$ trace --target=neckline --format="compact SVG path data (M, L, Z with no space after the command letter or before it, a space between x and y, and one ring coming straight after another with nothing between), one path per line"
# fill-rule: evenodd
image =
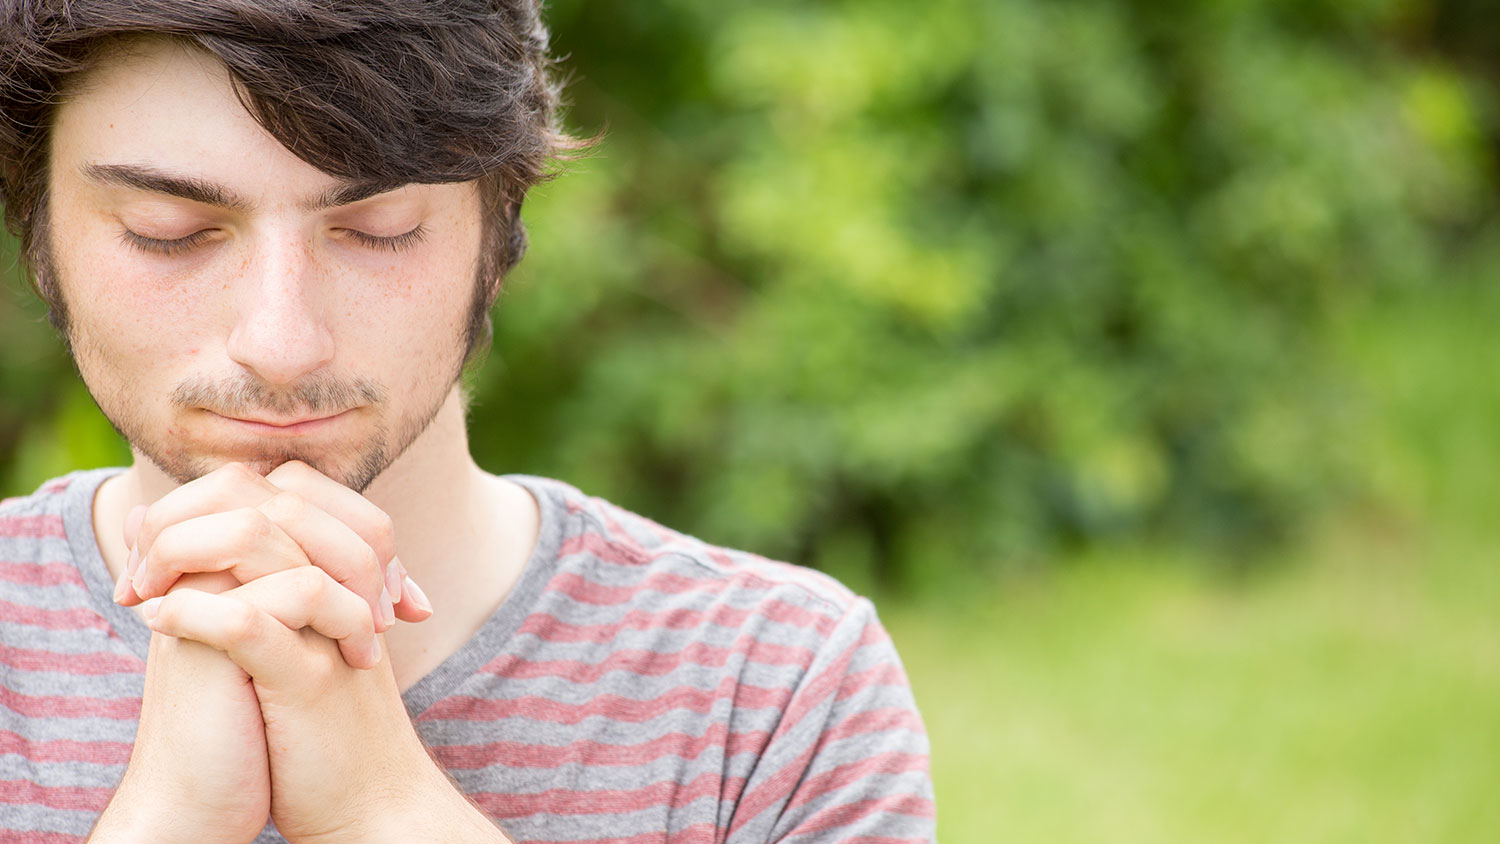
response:
M524 487L537 502L540 517L537 538L520 577L498 607L461 646L401 694L409 715L415 718L486 664L514 634L551 579L565 531L567 510L558 481L522 473L498 476ZM119 467L74 472L64 494L62 516L69 549L83 579L92 608L107 621L111 633L143 662L147 659L151 631L134 611L113 602L114 583L102 558L93 526L93 502L101 483L125 471Z

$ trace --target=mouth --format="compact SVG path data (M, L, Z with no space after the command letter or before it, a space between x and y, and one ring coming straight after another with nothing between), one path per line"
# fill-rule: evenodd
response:
M353 411L349 410L327 415L289 418L266 418L238 417L220 414L204 408L209 414L230 424L261 436L302 436L312 433L330 425Z

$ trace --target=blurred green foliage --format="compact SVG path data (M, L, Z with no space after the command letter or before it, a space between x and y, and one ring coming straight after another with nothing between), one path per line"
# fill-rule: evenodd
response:
M501 306L491 376L479 385L476 450L494 464L557 473L714 539L818 564L857 583L941 589L1075 545L1163 536L1241 549L1279 536L1332 499L1363 487L1361 457L1341 433L1365 408L1324 348L1330 318L1383 290L1443 284L1461 260L1458 245L1493 212L1483 112L1472 81L1447 64L1396 49L1411 4L1035 2L1031 0L722 4L553 3L552 19L575 76L573 123L609 132L600 153L538 193L529 210L535 246Z
M954 589L1004 569L1111 540L1168 540L1246 550L1277 539L1328 504L1369 487L1357 440L1344 435L1369 410L1325 341L1342 310L1385 292L1449 284L1466 260L1464 243L1494 215L1486 101L1476 76L1406 37L1445 4L1414 2L991 0L712 3L555 0L548 12L571 85L573 128L606 133L598 152L534 192L525 210L534 245L498 305L493 355L474 381L473 452L488 469L552 474L708 539L824 567L860 588ZM0 303L0 476L17 493L49 473L123 454L77 390L35 307L17 288Z

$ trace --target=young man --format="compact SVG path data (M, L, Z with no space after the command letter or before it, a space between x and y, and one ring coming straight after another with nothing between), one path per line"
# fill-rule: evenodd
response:
M0 178L7 220L93 397L134 449L133 467L76 472L0 509L0 841L896 841L930 841L933 815L926 740L897 657L868 604L819 574L700 543L550 479L485 474L469 458L458 373L488 330L488 306L525 245L518 212L526 190L571 142L554 131L545 30L529 0L389 0L344 4L304 0L12 0L0 7Z

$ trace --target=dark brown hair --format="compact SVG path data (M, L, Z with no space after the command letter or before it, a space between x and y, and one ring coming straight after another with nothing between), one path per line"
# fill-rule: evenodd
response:
M477 182L484 214L484 236L468 337L470 353L490 335L489 309L504 277L523 255L527 239L518 213L527 189L548 175L551 162L586 146L556 128L559 87L550 72L549 36L533 0L0 0L0 192L7 227L18 237L37 292L47 302L54 325L67 337L66 317L47 252L48 164L53 113L74 81L124 38L172 36L224 62L249 113L292 153L323 172L342 179L393 187L411 183Z

